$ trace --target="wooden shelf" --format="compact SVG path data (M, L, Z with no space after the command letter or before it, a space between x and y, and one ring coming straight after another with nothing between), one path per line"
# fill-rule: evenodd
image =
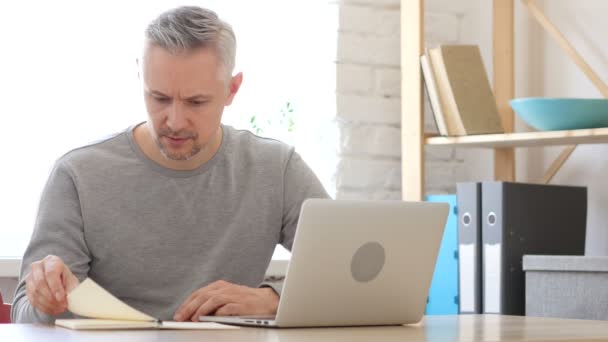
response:
M439 145L465 147L488 148L521 147L526 147L560 145L591 144L608 143L608 126L607 128L585 129L561 131L543 131L512 133L498 134L476 135L457 137L430 136L425 138L425 145Z
M425 146L441 146L487 148L494 150L494 179L502 181L516 181L515 172L515 147L566 146L543 177L542 183L548 183L579 144L608 144L608 127L604 128L558 131L523 132L513 133L515 117L509 103L515 96L515 81L514 72L515 0L492 0L492 10L493 90L501 120L506 133L457 137L428 136L424 134L423 89L420 58L425 52L424 15L425 0L401 0L401 112L402 196L404 200L419 201L424 199L425 191ZM608 88L557 29L542 13L533 0L524 0L525 4L535 18L556 39L559 44L601 91L608 98Z

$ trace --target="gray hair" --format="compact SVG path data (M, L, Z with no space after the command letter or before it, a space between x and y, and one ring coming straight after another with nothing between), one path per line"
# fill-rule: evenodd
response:
M204 8L193 6L182 6L162 13L150 23L145 32L147 41L176 54L190 51L199 48L213 48L217 54L229 80L235 65L236 43L236 38L231 26L219 18L215 12Z

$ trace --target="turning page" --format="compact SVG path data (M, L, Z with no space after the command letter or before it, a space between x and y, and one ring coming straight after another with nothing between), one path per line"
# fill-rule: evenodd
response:
M68 308L73 314L91 318L77 319L59 319L55 320L55 325L77 330L139 329L176 329L199 330L218 330L239 329L239 327L207 322L187 322L161 321L137 310L120 300L89 278L87 278L76 288L68 294Z
M120 300L89 278L87 278L76 288L68 294L68 310L75 314L82 316L103 319L139 321L156 321L156 319L133 308Z

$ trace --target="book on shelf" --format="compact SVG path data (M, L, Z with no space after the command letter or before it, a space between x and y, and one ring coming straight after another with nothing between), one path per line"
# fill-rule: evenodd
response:
M450 88L444 64L440 61L438 55L439 51L435 49L428 49L428 57L430 64L430 68L434 77L436 88L435 93L436 91L438 98L440 111L434 116L442 116L445 123L446 123L447 136L461 136L466 134L463 124L455 109L456 105L453 101L452 89ZM431 76L429 79L433 79Z
M421 58L421 64L425 64L424 59L428 59L430 69L425 72L425 65L421 66L425 77L425 83L429 89L429 99L434 91L437 95L436 105L431 104L438 126L441 121L445 123L445 134L440 131L442 135L456 136L497 133L504 133L504 131L495 100L482 60L479 47L475 45L442 45L427 50L426 58Z
M162 321L130 306L114 296L88 277L77 287L68 294L68 310L77 315L90 318L57 319L54 325L76 330L157 329L216 330L239 329L237 327L208 322L186 322Z
M450 135L447 128L440 102L436 84L435 79L428 55L422 55L420 60L424 81L427 96L432 110L436 125L440 135L445 136Z

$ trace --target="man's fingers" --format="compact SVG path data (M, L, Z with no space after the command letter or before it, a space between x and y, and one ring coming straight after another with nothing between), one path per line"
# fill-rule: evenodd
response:
M61 314L67 310L66 304L60 303L54 302L56 301L51 302L42 297L37 297L32 304L35 308L47 314L55 316Z
M55 299L59 302L63 302L66 296L64 287L62 281L62 276L65 271L65 266L61 260L57 258L50 258L47 262L45 259L44 266L44 271L49 288L51 292Z
M180 315L183 310L185 310L185 307L191 303L199 294L199 291L203 290L205 288L203 288L196 291L195 291L189 296L183 302L178 308L176 311L176 315L174 316Z
M185 320L189 319L196 310L204 303L210 298L221 293L225 288L223 289L216 286L209 285L194 292L178 309L175 314L174 319L178 321Z
M30 272L26 277L26 292L28 299L33 307L43 313L55 316L67 311L66 292L62 280L62 274L69 273L62 260L55 256L49 255L42 260L32 263L30 268Z
M26 278L26 294L32 306L38 310L47 314L52 315L56 315L62 313L67 310L67 304L63 303L58 303L52 298L50 300L43 296L39 293L35 282L33 278L33 273L31 272Z
M200 316L214 315L251 315L272 314L276 313L278 307L279 297L274 290L267 288L251 288L223 282L223 285L215 290L210 290L206 288L196 291L196 295L188 302L184 303L176 313L175 319L179 321L189 319L197 322Z
M199 293L199 295L195 297L190 301L183 304L178 311L177 309L174 319L178 321L189 320L200 306L204 304L210 298L219 294L219 291L204 291Z
M55 316L59 315L65 311L62 306L57 306L42 302L38 302L35 306L36 309L48 315Z
M176 312L178 312L188 303L195 299L195 298L213 291L219 290L228 286L232 284L225 281L220 280L212 283L208 285L193 292L183 303L178 309Z
M66 266L64 273L62 277L63 286L66 292L66 300L67 298L67 293L69 293L74 289L80 284L80 282L76 276L74 276L72 272Z
M31 303L33 307L34 306L35 309L48 315L53 315L53 311L51 306L45 303L44 303L37 299L36 299Z
M215 315L218 316L234 316L241 315L242 309L242 305L241 305L234 303L230 303L223 306L216 310Z
M194 315L201 306L211 298L220 295L225 295L234 292L233 290L238 288L237 285L221 280L212 283L192 293L180 306L176 311L174 318L177 321L181 321L198 317L198 315Z
M198 297L194 297L190 302L184 303L176 313L174 317L175 321L183 321L189 319L192 315L207 299L206 297L202 296Z
M34 288L33 286L33 294L36 298L41 297L48 301L53 301L55 297L53 296L45 278L45 274L42 265L38 264L34 264L36 265L32 265L31 271Z
M192 315L191 320L194 322L198 321L198 317L213 314L217 310L223 306L231 303L232 299L228 296L221 295L217 295L210 298L201 305L196 311L194 315Z

